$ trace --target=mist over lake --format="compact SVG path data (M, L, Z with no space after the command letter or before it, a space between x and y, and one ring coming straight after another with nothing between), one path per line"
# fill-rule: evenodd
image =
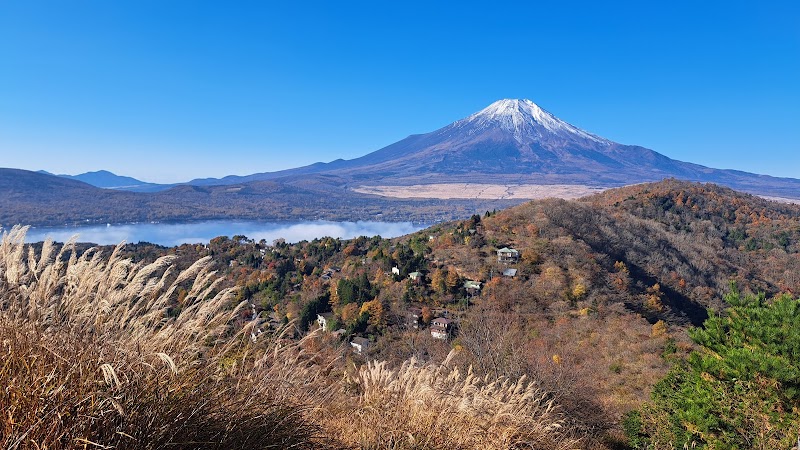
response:
M46 227L30 228L26 237L26 242L39 242L49 237L59 242L64 242L78 234L78 242L89 242L102 245L113 245L124 241L129 243L148 242L165 246L175 246L187 243L207 243L211 239L218 236L226 236L243 235L256 241L263 239L270 243L276 239L282 238L290 243L328 236L346 239L362 236L370 236L395 237L421 230L426 225L409 222L374 222L370 221L348 222L312 221L275 223L271 222L241 221L206 221L193 223L148 223L75 227Z

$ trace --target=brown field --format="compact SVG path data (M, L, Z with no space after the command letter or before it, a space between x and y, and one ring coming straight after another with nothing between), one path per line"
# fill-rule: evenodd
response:
M472 183L443 183L441 184L433 184L402 186L361 186L352 190L356 192L398 198L426 198L449 199L534 199L553 198L574 199L600 192L607 189L582 185L569 185L563 184L547 185L525 184L494 184Z
M773 201L781 203L792 204L800 204L800 199L788 198L783 197L767 196L759 196L762 198Z

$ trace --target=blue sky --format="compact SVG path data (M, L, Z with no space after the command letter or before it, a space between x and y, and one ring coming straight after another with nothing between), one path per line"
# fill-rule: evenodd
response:
M74 174L102 168L148 181L173 182L194 178L271 171L322 161L361 156L412 134L431 131L468 115L501 98L529 98L557 116L588 131L622 143L642 145L677 159L780 176L800 177L800 3L763 1L577 2L355 2L63 1L0 1L0 166Z

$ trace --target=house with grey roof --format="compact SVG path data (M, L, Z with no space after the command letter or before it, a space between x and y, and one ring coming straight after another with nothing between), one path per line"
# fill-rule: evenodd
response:
M361 337L354 337L350 343L356 353L361 354L368 349L371 343L368 339Z
M511 248L505 247L497 250L497 254L498 262L508 263L510 262L514 262L518 261L520 255L518 250Z

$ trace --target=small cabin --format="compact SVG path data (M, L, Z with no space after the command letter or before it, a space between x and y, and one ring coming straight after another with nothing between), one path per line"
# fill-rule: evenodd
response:
M368 339L361 337L354 337L350 343L353 348L355 353L361 354L368 349L371 343Z
M505 247L497 250L497 258L498 262L508 263L509 262L515 262L519 260L519 251L512 248Z
M453 327L453 322L449 319L440 317L435 319L431 322L430 333L433 338L445 340L449 337Z
M517 275L517 269L513 268L507 268L509 269L505 269L502 274L504 277L508 277L513 278Z
M411 328L416 329L420 327L422 320L422 310L419 308L410 308L408 312L408 324Z
M423 276L422 273L418 272L414 271L416 272L410 272L409 277L414 283L419 284L423 280Z
M481 282L477 281L469 280L465 281L465 282L463 286L467 293L472 296L479 294L481 289Z

